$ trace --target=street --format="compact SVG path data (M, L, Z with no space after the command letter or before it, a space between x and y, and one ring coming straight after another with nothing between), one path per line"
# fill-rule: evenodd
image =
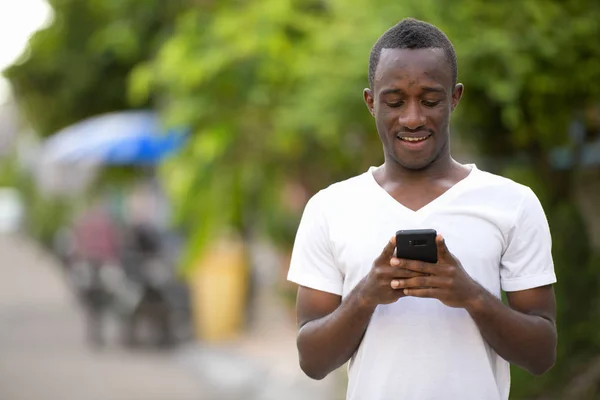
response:
M186 400L190 399L199 400L219 398L201 385L194 375L182 365L172 361L169 353L127 352L115 347L94 351L85 344L82 315L64 282L58 268L45 254L23 239L3 236L0 240L0 400L36 400L40 399L59 400Z
M218 344L189 342L172 351L126 350L110 340L106 348L94 351L85 341L84 318L58 264L45 252L22 237L0 236L0 400L276 400L336 400L344 398L344 369L340 370L321 381L314 381L306 377L299 368L295 347L295 326L291 317L278 308L277 300L267 296L259 301L259 316L255 327L234 341Z

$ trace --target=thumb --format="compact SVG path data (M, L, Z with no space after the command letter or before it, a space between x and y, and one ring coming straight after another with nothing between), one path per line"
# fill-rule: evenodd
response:
M448 261L453 259L453 257L446 245L445 238L444 240L443 236L438 234L436 238L436 243L438 259L438 263L440 260L444 260Z
M383 249L381 253L376 260L376 263L383 263L387 264L393 256L394 254L396 243L396 239L393 235Z

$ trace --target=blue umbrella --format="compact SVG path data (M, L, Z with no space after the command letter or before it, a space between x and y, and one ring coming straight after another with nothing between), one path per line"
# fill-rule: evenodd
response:
M63 129L48 138L43 148L42 155L46 162L63 164L78 163L87 163L111 165L146 164L155 164L176 151L184 145L187 137L186 130L180 129L163 130L157 116L153 111L127 111L111 113L89 118Z

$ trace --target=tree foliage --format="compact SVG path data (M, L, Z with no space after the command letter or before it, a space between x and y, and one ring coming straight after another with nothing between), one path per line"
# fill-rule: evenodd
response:
M384 30L407 15L432 22L445 31L454 43L459 61L459 80L465 84L465 94L454 118L453 135L476 144L483 167L531 186L543 202L552 227L556 267L560 282L557 286L560 343L558 366L544 378L533 380L521 373L515 373L514 397L523 398L558 387L571 375L573 367L600 352L600 339L594 322L599 318L597 260L587 241L572 242L572 236L582 237L586 224L571 195L578 166L560 172L549 162L548 152L558 146L568 146L576 158L583 142L598 138L600 84L600 2L572 0L542 0L487 2L475 0L400 2L385 0L219 0L184 0L164 2L157 0L53 0L57 21L32 39L29 57L7 71L28 116L41 133L47 134L71 122L98 112L152 104L161 110L167 124L186 124L195 129L191 144L163 167L163 173L173 199L177 220L189 233L187 266L207 243L225 229L268 235L285 248L291 245L303 203L295 204L294 199L304 199L332 182L355 175L382 161L381 146L372 120L363 103L362 91L367 85L367 66L370 47ZM574 120L584 127L578 138L568 132Z
M158 0L91 0L83 2L76 0L48 0L54 11L54 20L51 25L35 34L30 40L27 50L16 64L3 72L12 84L18 101L28 120L39 134L46 136L65 126L76 122L84 118L106 112L130 108L126 95L129 75L134 66L152 56L169 32L174 17L184 4L181 0L162 1Z

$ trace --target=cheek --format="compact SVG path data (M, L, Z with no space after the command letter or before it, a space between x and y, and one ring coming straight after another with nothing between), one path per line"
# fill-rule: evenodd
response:
M434 126L437 131L446 129L449 123L449 118L450 120L448 113L444 112L447 110L441 110L437 112L435 112L430 114L429 119L430 123Z
M391 127L395 122L398 118L397 113L394 112L394 110L386 109L379 109L376 115L377 117L378 124L382 126Z

